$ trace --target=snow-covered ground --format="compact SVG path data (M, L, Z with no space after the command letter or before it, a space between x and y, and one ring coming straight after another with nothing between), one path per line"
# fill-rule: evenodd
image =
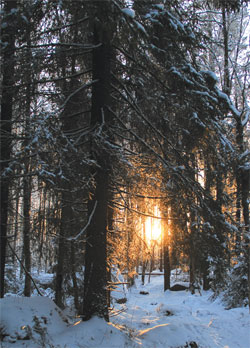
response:
M250 348L250 316L247 308L241 308L225 310L219 300L212 302L209 299L211 292L202 292L202 297L199 293L192 295L186 291L163 291L163 277L159 276L152 276L150 284L143 285L138 285L129 291L128 302L123 306L127 308L124 312L111 318L113 323L117 323L117 325L123 325L132 331L132 335L141 343L142 347L154 348L168 348L184 346L188 343L195 341L198 347L207 348ZM145 291L150 293L147 295L141 295L139 291Z
M219 299L212 303L209 299L211 292L202 292L202 297L199 293L192 295L186 291L173 292L169 291L163 292L163 276L152 276L150 284L146 282L144 286L140 284L140 279L136 280L136 285L128 290L121 288L114 292L113 308L110 318L110 323L95 317L87 322L82 322L76 318L72 321L49 298L34 296L30 298L8 296L0 300L1 310L1 319L0 330L2 337L1 348L23 347L32 348L106 348L133 348L137 347L156 348L246 348L250 348L250 317L248 308L241 308L225 310ZM127 302L120 304L115 300L127 297ZM139 294L142 291L149 294Z

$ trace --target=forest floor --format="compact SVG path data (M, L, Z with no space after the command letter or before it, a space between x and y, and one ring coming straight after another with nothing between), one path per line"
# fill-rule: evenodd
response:
M1 319L0 330L2 338L0 344L1 348L116 348L178 348L250 348L250 316L248 308L238 308L226 310L220 300L210 301L211 292L203 292L192 295L187 291L163 291L163 276L152 276L149 284L147 278L144 286L138 278L134 286L127 290L122 286L113 293L113 309L110 316L110 324L96 317L86 322L82 322L73 316L69 316L69 310L62 312L50 298L34 296L27 298L14 295L9 293L5 298L0 300L1 310ZM172 284L176 282L180 283L182 279L172 275ZM47 275L41 274L41 278Z

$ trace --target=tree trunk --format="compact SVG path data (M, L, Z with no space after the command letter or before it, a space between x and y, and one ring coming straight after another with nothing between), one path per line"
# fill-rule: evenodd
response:
M163 270L163 259L164 249L163 251L164 247L163 242L163 238L161 235L160 240L160 245L159 256L160 260L159 269L161 273Z
M24 264L26 269L29 274L31 273L31 261L30 240L30 218L31 196L31 180L29 176L25 176L24 179L24 185L23 206L23 215L24 219L23 236L23 246ZM25 271L25 277L24 296L29 297L30 297L31 293L31 282L30 275L29 277Z
M236 171L237 185L237 199L238 201L241 197L242 213L244 221L244 233L243 237L245 244L245 248L244 253L248 267L248 292L249 310L250 308L250 248L249 231L250 227L249 216L249 194L250 184L249 173L249 169L240 168L240 164ZM237 120L237 126L236 128L237 132L236 139L239 150L241 154L244 153L244 131L242 123L240 116ZM241 239L239 238L239 244Z
M113 207L111 207L110 203L109 203L108 210L108 230L109 236L107 237L109 240L113 240L114 243L115 236L113 232L114 232L114 211ZM111 247L109 244L108 248L107 257L107 282L109 282L109 284L112 282L112 261L110 256L112 253ZM111 305L111 290L109 285L108 289L108 292L107 297L108 295L107 304L110 309ZM111 202L112 202L112 195L110 191L109 192L109 202Z
M250 185L249 174L249 170L242 170L242 200L243 214L244 220L245 234L245 238L244 238L246 246L245 249L245 256L247 260L248 266L248 297L249 311L250 309L250 239L249 234L250 230L249 211L249 193Z
M146 244L146 220L144 217L143 230L143 244L144 248L142 258L142 276L141 280L143 285L145 284L145 275L147 263L145 252L147 251Z
M19 235L18 236L19 228L19 214L20 216L19 208L21 192L20 186L20 177L17 181L17 183L15 191L15 201L13 205L14 205L14 212L12 216L13 221L12 223L12 227L13 241L11 244L15 252L16 250L16 246L18 241ZM16 260L15 254L12 251L12 263L15 264Z
M75 254L76 250L75 245L73 240L71 243L71 276L73 284L74 300L75 307L77 311L80 309L79 302L78 286L77 282L75 262Z
M30 274L31 272L31 260L30 239L31 229L30 220L31 198L31 194L32 180L30 174L31 165L30 164L30 151L26 149L27 153L27 157L24 164L25 166L23 189L23 215L24 219L23 240L23 251L26 271L25 274L25 279L24 296L30 297L31 292L31 279L27 272ZM31 114L31 78L32 70L28 69L26 72L26 83L27 83L25 99L25 112L26 110L24 124L25 122L24 137L24 148L28 148L29 144L29 140L31 131L30 127L31 119L30 112ZM32 57L31 50L28 48L27 53L26 60L29 67L32 63ZM26 33L26 43L30 48L31 44L30 30L28 29Z
M68 250L66 243L66 237L68 237L68 233L70 220L71 216L71 208L69 205L69 200L71 196L66 190L62 192L61 205L62 203L61 212L61 217L60 228L58 248L57 261L56 275L55 282L55 302L60 308L64 308L64 299L63 282L64 276L66 272L65 267L65 263L66 257Z
M205 252L203 252L204 255L201 261L201 268L203 284L203 290L209 290L210 286L209 273L209 267L208 258L209 254ZM211 169L209 154L205 154L205 160L204 158L205 164L205 190L207 194L211 194L212 180L212 167ZM203 236L204 239L207 236Z
M155 251L156 241L152 240L154 241L151 241L151 252L150 267L148 280L148 284L149 282L150 284L151 274L154 269L155 261Z
M65 246L64 226L63 225L62 221L61 220L61 225L60 232L58 248L57 263L56 271L55 284L55 302L59 308L64 308L63 293L63 284L64 266Z
M235 250L237 254L240 252L241 234L242 234L241 221L242 216L241 207L241 203L242 199L241 194L241 174L239 170L237 170L235 174L236 180L237 191L236 192L236 220L238 228L238 231L236 232L235 239Z
M171 275L170 262L169 247L167 244L164 248L164 291L170 289L170 273Z
M228 12L224 5L222 8L222 17L223 31L224 51L224 77L223 90L229 97L230 95L230 80L229 61L229 51L228 34L229 36L228 29L228 21L227 16L228 18Z
M92 94L91 125L96 128L99 127L99 139L92 138L91 148L93 160L97 162L97 167L93 176L95 180L95 184L89 196L88 208L89 214L93 214L90 224L87 230L85 258L84 293L83 306L83 320L88 320L94 315L101 317L108 321L107 271L107 237L108 215L109 182L111 166L111 161L109 152L102 143L102 140L109 141L111 136L108 133L111 120L111 115L108 108L110 104L111 51L110 38L112 34L109 30L107 25L108 21L109 3L96 2L96 18L93 24L93 29L94 45L98 46L92 51L92 60L93 80L97 82L93 85Z
M96 178L96 187L93 193L93 199L89 201L89 211L90 215L94 211L93 217L87 232L85 258L84 292L83 311L84 319L88 320L94 315L100 316L108 320L107 285L107 262L106 247L107 225L108 191L108 174L105 169L97 169Z
M14 14L10 15L11 11L12 10L17 8L17 1L7 0L4 3L4 13L9 14L6 17L6 27L1 30L1 34L2 42L6 43L5 47L2 51L2 89L1 112L1 173L8 169L11 151L11 132L12 110L14 91L13 87L14 85L14 65L15 37L16 26L13 19ZM4 296L4 287L5 265L7 238L8 205L10 183L8 177L1 176L1 219L0 234L1 248L0 271L0 295L2 299Z
M190 216L186 218L188 219L189 223L188 229L190 234L189 237L189 252L190 274L190 289L192 294L194 294L194 288L196 280L196 268L197 260L196 247L196 243L198 238L197 223L197 215L195 211L191 208L190 211ZM195 169L197 165L196 162L196 158L194 154L190 154L190 161L193 169ZM193 181L194 183L196 179L194 171L190 174ZM195 196L193 196L194 201L195 200Z
M164 291L170 289L170 276L171 272L170 265L170 261L169 248L168 233L167 224L168 226L167 220L162 220L164 221L163 230L163 250L164 268Z
M192 294L194 294L195 280L195 258L194 251L193 247L191 247L190 254L190 260L189 258L190 268L190 278L189 283L190 283L189 287L191 291ZM193 245L193 243L191 240L191 246Z

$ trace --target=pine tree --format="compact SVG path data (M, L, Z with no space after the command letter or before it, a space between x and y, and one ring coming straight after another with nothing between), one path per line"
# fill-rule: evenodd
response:
M10 185L7 173L8 171L11 152L11 128L13 113L14 85L14 75L15 61L14 57L15 47L15 41L17 25L16 26L17 18L16 14L17 6L17 1L11 1L5 0L3 11L4 15L1 28L2 46L2 56L3 60L2 81L1 115L1 268L1 293L1 297L4 297L4 284L6 248L7 242L7 227L8 215L9 189Z

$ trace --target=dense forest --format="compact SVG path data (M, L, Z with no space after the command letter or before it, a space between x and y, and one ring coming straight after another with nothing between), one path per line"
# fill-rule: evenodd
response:
M146 276L156 270L163 273L161 286L165 290L170 289L170 271L179 268L189 273L189 291L199 288L212 290L214 298L222 295L228 308L248 306L250 302L249 165L249 89L250 83L249 12L248 1L232 0L130 0L91 1L77 0L2 0L1 5L1 225L1 297L14 290L10 286L11 271L18 266L23 284L22 296L29 297L36 289L36 283L32 276L32 269L45 270L53 275L53 291L55 303L63 310L68 296L73 296L75 309L85 322L95 315L109 321L110 292L119 282L115 276L118 270L129 287L138 276L143 284Z

